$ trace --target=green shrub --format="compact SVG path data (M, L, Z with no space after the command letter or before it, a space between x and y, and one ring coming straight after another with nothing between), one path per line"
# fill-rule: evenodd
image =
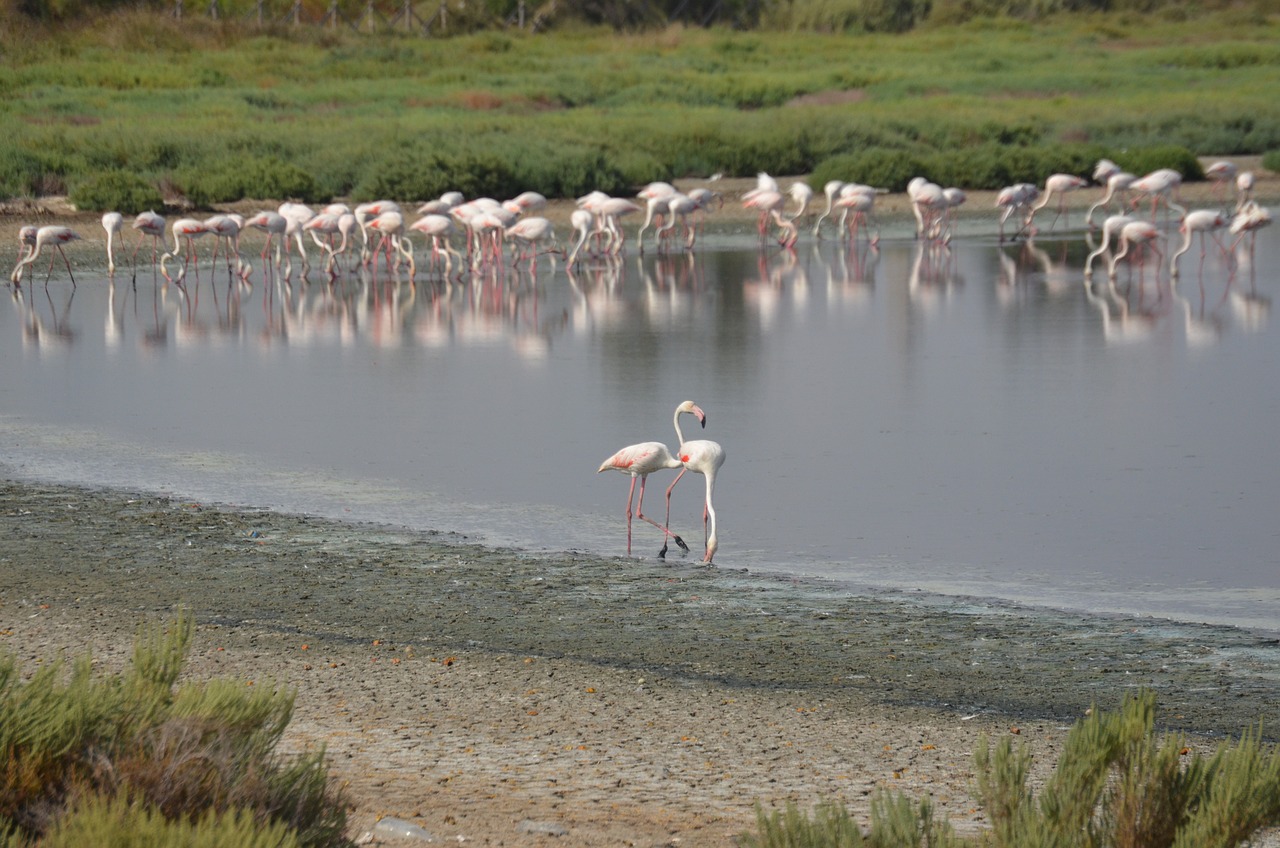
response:
M78 209L89 211L115 210L125 214L135 214L147 210L160 208L163 204L163 196L156 186L135 174L123 171L107 171L91 175L78 183L72 188L69 198Z
M927 800L916 803L902 795L880 793L873 799L870 830L864 835L845 807L838 804L820 804L809 817L793 803L788 803L785 810L769 814L757 806L757 833L740 835L739 842L745 848L946 848L963 845L947 823L935 821L931 803Z
M200 821L200 828L215 832L246 827L250 820L271 831L285 829L299 845L320 848L345 844L345 814L342 799L331 790L322 750L287 760L274 751L292 714L293 693L223 681L176 687L193 630L190 616L181 615L169 627L149 629L138 638L131 667L116 678L96 679L88 656L74 661L69 670L61 660L43 667L24 683L12 656L0 654L0 764L0 840L36 839L65 827L67 833L58 844L101 845L123 844L85 836L129 827L110 823L132 807L145 817L159 816L172 823ZM91 809L83 822L58 818L69 803L73 812L84 799L102 798L104 806ZM156 844L198 844L178 838ZM130 799L115 806L105 803L111 798ZM246 840L218 844L256 844Z
M1159 737L1154 733L1155 695L1147 691L1128 696L1116 714L1095 710L1072 727L1055 770L1036 798L1026 785L1031 756L1024 744L1015 751L1007 736L992 750L985 737L975 752L979 794L992 825L993 845L997 848L1049 845L1065 848L1149 846L1153 848L1226 848L1243 844L1259 829L1280 823L1280 753L1262 746L1258 735L1246 731L1235 745L1222 744L1211 758L1188 752L1180 736Z
M83 848L88 845L97 848L204 848L299 848L300 842L283 823L260 824L248 810L232 810L222 814L209 809L194 821L168 818L145 804L132 802L124 796L113 798L93 797L79 804L77 808L60 820L40 843L40 848Z
M1140 176L1159 169L1168 168L1179 172L1185 181L1195 181L1205 179L1203 170L1196 156L1187 148L1179 146L1153 146L1117 152L1112 158L1123 169Z
M1273 171L1280 171L1280 150L1272 150L1263 155L1262 162L1262 166L1268 170Z
M311 173L298 165L272 157L264 158L242 156L224 158L200 168L186 169L176 175L176 181L189 201L198 208L210 208L212 204L239 200L247 198L290 200L305 202L325 202L330 197L321 194Z

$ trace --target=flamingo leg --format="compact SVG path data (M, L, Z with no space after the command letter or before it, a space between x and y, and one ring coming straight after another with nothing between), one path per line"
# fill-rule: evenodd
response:
M643 514L643 500L647 475L640 477L640 494L637 506L636 517L648 522L664 533L664 544L659 553L659 558L664 558L668 549L667 542L668 537L675 542L684 551L690 551L687 543L677 534L671 532L667 527L660 525L653 519Z

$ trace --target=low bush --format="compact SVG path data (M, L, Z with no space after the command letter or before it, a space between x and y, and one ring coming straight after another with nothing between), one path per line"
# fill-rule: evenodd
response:
M284 759L275 750L292 714L293 693L221 680L177 686L192 632L192 618L182 614L166 628L149 629L136 642L132 666L122 675L103 679L93 675L89 658L47 664L24 682L13 656L0 655L0 764L0 841L14 847L51 836L58 845L139 845L106 836L134 827L166 830L160 819L180 829L183 823L197 822L198 833L244 832L251 820L261 832L288 833L288 840L314 848L345 845L345 805L330 785L322 751ZM160 839L155 844L203 844L193 837ZM246 838L216 844L260 844Z
M126 214L136 214L143 211L160 208L163 204L163 196L157 187L134 173L123 171L107 171L91 175L77 183L70 192L69 199L79 209L89 211L101 211L114 210Z
M822 803L808 816L793 804L771 815L757 810L757 833L743 835L739 842L749 848L938 848L949 846L1088 848L1233 848L1248 843L1259 830L1280 824L1280 752L1260 741L1260 733L1246 730L1235 744L1221 744L1211 757L1191 752L1178 735L1161 736L1155 732L1155 695L1146 691L1127 696L1117 712L1094 710L1071 729L1054 772L1037 795L1028 786L1032 756L1024 743L1015 750L1010 737L1004 737L993 747L984 736L974 754L979 798L992 828L969 838L958 838L945 822L936 822L928 800L915 803L901 794L878 794L872 802L870 830L864 835L843 806Z

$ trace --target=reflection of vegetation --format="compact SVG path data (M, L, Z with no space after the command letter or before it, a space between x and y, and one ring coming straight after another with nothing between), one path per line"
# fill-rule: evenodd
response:
M1095 711L1072 727L1055 770L1036 797L1027 785L1032 757L1024 745L1015 751L1007 735L992 749L985 737L975 753L979 796L992 826L990 831L964 841L936 821L928 801L914 804L904 797L881 795L873 803L870 833L864 835L842 806L821 806L811 818L790 804L785 813L759 814L759 834L744 838L744 844L756 848L785 846L867 846L871 848L980 845L1007 848L1054 846L1061 848L1226 848L1246 843L1259 830L1280 823L1280 753L1247 730L1235 745L1222 744L1210 758L1189 751L1180 736L1159 737L1155 732L1155 695L1146 691L1126 698L1118 713Z
M7 144L0 148L0 197L70 192L89 206L121 206L104 187L132 199L137 187L103 175L124 173L201 206L250 196L325 201L334 198L423 200L446 188L502 197L528 188L550 196L575 196L595 188L616 194L653 179L720 173L829 174L895 188L916 171L941 183L984 189L1064 171L1083 173L1102 154L1138 171L1170 163L1195 179L1193 155L1261 154L1280 147L1280 118L1267 98L1280 82L1280 25L1262 19L1242 28L1240 12L1207 13L1192 23L1123 15L1065 17L1043 26L1006 18L974 26L934 27L892 37L670 29L645 37L582 29L535 35L510 29L434 40L392 32L373 35L319 27L266 27L121 12L98 19L91 28L52 27L21 21L0 33Z
M23 683L13 656L0 656L0 760L8 765L0 771L0 844L16 847L47 837L40 845L346 845L344 804L330 790L322 751L287 761L274 752L292 714L293 694L226 680L176 686L192 633L192 618L181 614L169 627L146 632L136 644L131 670L105 680L92 675L89 656L76 660L68 670L62 662L48 664Z

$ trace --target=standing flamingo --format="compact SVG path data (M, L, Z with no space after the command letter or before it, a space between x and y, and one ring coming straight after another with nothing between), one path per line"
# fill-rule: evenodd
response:
M1214 183L1214 194L1225 201L1228 186L1236 179L1238 168L1233 162L1222 160L1211 163L1204 171L1205 177Z
M1058 173L1051 175L1046 179L1044 192L1039 203L1031 207L1026 222L1026 226L1034 231L1033 223L1036 213L1047 206L1054 195L1058 195L1058 209L1051 227L1055 224L1060 216L1066 211L1066 193L1083 188L1088 185L1088 181L1075 175Z
M1253 173L1249 171L1244 171L1239 174L1236 179L1236 205L1235 210L1239 213L1248 203L1252 202L1252 198L1255 182L1255 177Z
M136 272L136 255L142 244L142 237L151 237L153 245L153 255L152 264L154 265L158 258L158 247L166 229L166 218L153 211L147 211L138 214L132 223L131 227L139 231L140 237L132 255L131 260Z
M1102 198L1090 207L1086 215L1086 225L1091 228L1093 215L1099 209L1106 209L1112 201L1117 199L1117 195L1126 195L1136 178L1134 174L1117 170L1106 178L1106 190ZM1121 204L1123 209L1123 201L1121 197Z
M187 248L184 254L183 272L178 279L184 278L188 266L194 258L197 263L197 281L198 279L198 259L195 248L194 240L210 233L210 229L201 221L191 218L183 218L173 223L172 228L174 244L172 250L168 250L162 255L160 265L162 274L169 279L165 265L168 259L176 258L182 246L180 240L185 239Z
M681 414L694 414L705 428L706 416L692 401L686 401L676 408L674 424L680 444L676 456L683 467L666 491L667 523L669 522L671 492L684 474L690 470L704 475L706 482L703 515L704 524L705 554L703 562L711 563L718 548L717 519L713 503L713 494L715 478L725 459L725 451L719 443L708 440L684 441L679 420ZM665 555L665 545L659 556ZM710 523L708 534L708 519Z
M123 225L123 216L120 212L110 211L102 216L101 223L106 235L106 250L109 273L113 274L115 269L114 256L114 237L121 232Z
M528 256L532 266L540 254L538 245L549 244L553 246L540 252L542 253L555 252L557 243L553 225L547 218L535 216L518 220L505 229L504 239L518 243L521 247L516 256L516 262Z
M1184 235L1183 243L1172 255L1170 262L1170 273L1175 279L1179 274L1178 259L1189 250L1195 233L1199 233L1200 237L1202 267L1205 255L1205 234L1213 234L1217 240L1216 231L1225 227L1230 223L1224 215L1214 210L1196 210L1187 214L1178 228Z
M1004 209L999 222L999 236L1001 243L1005 239L1004 228L1008 219L1016 213L1020 220L1025 220L1022 214L1039 195L1038 187L1030 183L1018 183L1004 188L999 191L996 198L995 207ZM1026 227L1024 225L1019 227L1019 233Z
M267 234L262 251L261 256L265 262L273 242L277 236L283 238L287 230L288 222L282 215L277 212L266 210L259 213L246 221L245 225L262 231ZM281 258L281 244L276 240L275 264L279 265Z
M39 256L46 244L52 245L62 256L73 285L75 285L74 277L69 262L63 250L62 245L81 237L68 227L56 225L47 225L39 228L36 232L34 243L29 254L17 264L11 276L11 280L15 285L19 285L25 266L32 265ZM50 262L50 271L53 266Z
M1113 238L1118 242L1120 233L1124 227L1135 220L1131 215L1109 215L1102 224L1102 239L1100 245L1087 256L1084 267L1084 275L1087 281L1092 276L1092 266L1095 259L1108 251L1110 243Z
M23 225L18 232L19 250L18 260L11 272L10 281L16 281L21 266L25 258L35 247L38 231L38 227L34 225Z
M1134 244L1140 246L1150 245L1152 250L1159 255L1159 251L1152 243L1162 235L1157 228L1149 222L1143 221L1134 221L1125 225L1120 232L1120 250L1109 260L1109 277L1114 280L1116 276L1116 267L1119 261L1127 256Z
M1183 178L1180 173L1171 169L1158 169L1131 183L1130 190L1138 194L1148 196L1151 201L1151 219L1155 220L1158 205L1163 202L1167 209L1176 210L1181 218L1188 211L1174 200ZM1132 203L1135 209L1139 202L1136 198Z
M449 237L455 230L453 219L446 215L429 213L424 215L411 225L410 229L422 233L431 239L433 261L442 252L444 253L446 274L452 273L452 256L457 256L461 263L462 258L461 253L450 244Z
M665 537L670 536L683 549L687 551L688 547L681 537L643 514L643 501L647 476L651 473L664 469L683 468L683 463L672 455L665 444L655 441L635 444L623 448L604 461L598 469L598 473L608 470L616 470L629 475L631 480L626 511L627 521L627 556L632 554L632 505L637 477L640 481L640 494L635 516L654 525L665 533L662 554L666 552Z
M578 238L567 258L567 266L572 267L579 252L585 244L594 229L595 217L591 212L585 209L576 209L571 213L570 220L571 225Z

